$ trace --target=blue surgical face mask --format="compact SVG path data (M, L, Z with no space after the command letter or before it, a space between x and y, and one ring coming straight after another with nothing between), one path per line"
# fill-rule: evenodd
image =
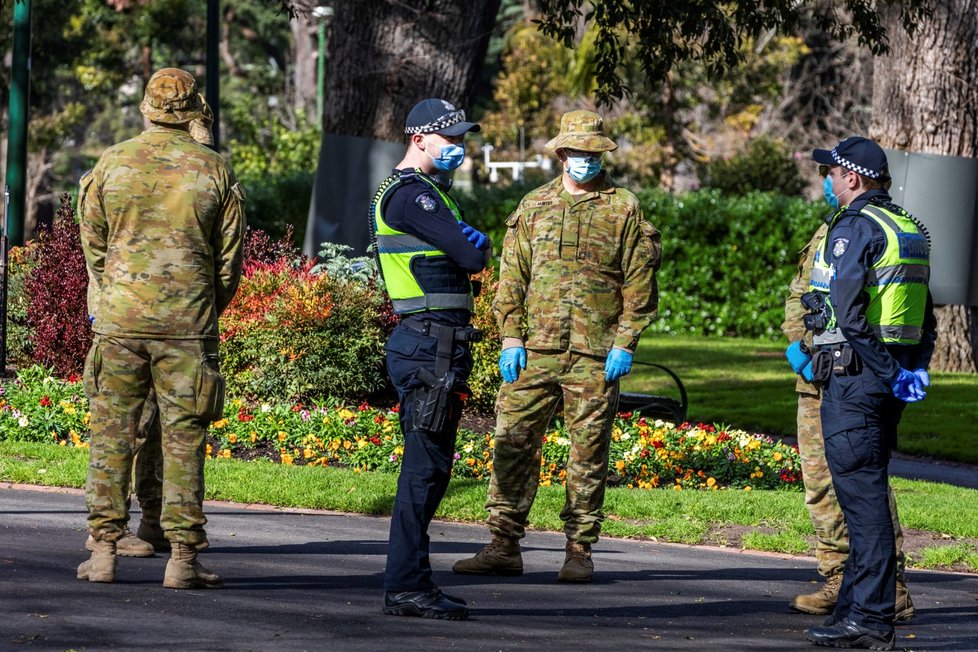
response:
M465 155L465 151L463 147L455 144L451 144L440 146L438 157L430 155L429 148L433 148L437 146L425 141L427 148L424 150L433 161L436 168L440 170L447 171L453 170L457 168L462 164Z
M826 175L823 184L823 193L828 204L834 209L838 209L840 205L838 196L834 193L832 175Z
M597 156L567 157L566 164L566 168L569 176L577 183L585 183L591 180L601 171L602 166L601 155L595 155Z

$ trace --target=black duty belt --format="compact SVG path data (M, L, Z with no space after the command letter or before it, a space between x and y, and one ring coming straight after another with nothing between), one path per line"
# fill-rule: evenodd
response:
M454 343L466 343L482 341L483 332L470 325L461 327L451 326L428 320L423 320L409 317L401 319L400 324L425 336L433 337L437 340L435 376L442 377L450 369Z

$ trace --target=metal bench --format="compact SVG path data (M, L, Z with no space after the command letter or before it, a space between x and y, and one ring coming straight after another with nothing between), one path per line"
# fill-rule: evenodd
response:
M668 368L660 364L635 361L633 365L643 365L660 369L672 378L679 390L680 401L670 397L628 392L620 393L618 412L640 412L645 418L659 419L672 422L678 425L686 420L688 403L688 397L684 386L678 375Z

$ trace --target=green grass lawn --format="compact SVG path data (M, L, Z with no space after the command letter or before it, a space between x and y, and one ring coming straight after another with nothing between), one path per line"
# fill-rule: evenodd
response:
M693 544L712 544L798 554L813 554L814 534L800 491L715 491L635 490L612 488L607 491L605 532L608 536L653 538L657 540ZM264 461L219 460L206 461L207 499L385 515L391 512L396 486L396 474L305 466L285 466ZM978 571L978 519L978 491L940 484L893 479L904 531L913 532L917 541L910 554L912 566ZM87 468L87 450L42 443L0 442L0 481L70 487L84 487ZM441 519L469 522L484 522L485 481L454 479L437 515ZM530 518L532 528L559 531L563 528L558 516L564 500L563 487L541 487Z
M787 343L758 340L685 336L662 336L649 334L642 338L635 360L662 364L674 370L681 378L689 395L689 417L691 421L718 422L751 431L777 435L795 435L796 395L794 391L794 375L782 354ZM900 427L898 449L903 452L954 461L978 463L978 448L975 444L975 426L978 422L978 375L968 374L933 373L931 387L925 400L907 407ZM679 397L673 381L661 371L654 368L635 365L631 374L623 380L623 391L658 394Z

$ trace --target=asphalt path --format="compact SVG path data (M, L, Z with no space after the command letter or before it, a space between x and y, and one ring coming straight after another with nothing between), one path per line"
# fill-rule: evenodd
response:
M0 485L0 650L178 649L183 650L646 650L811 650L804 632L823 618L792 613L787 606L791 596L817 587L814 559L632 540L604 539L595 547L596 580L588 585L562 585L554 581L564 553L561 533L530 532L523 545L525 574L517 578L472 578L450 573L453 560L475 553L487 540L483 526L436 522L431 529L435 579L446 592L468 599L473 613L468 621L456 622L385 616L380 611L388 519L317 511L291 511L225 503L208 503L210 548L201 554L203 563L225 575L226 587L216 591L179 591L162 588L166 555L146 559L120 558L116 584L97 584L75 580L75 567L85 559L84 500L79 490L48 490ZM918 617L897 629L898 650L978 650L978 575L911 570L908 577Z

